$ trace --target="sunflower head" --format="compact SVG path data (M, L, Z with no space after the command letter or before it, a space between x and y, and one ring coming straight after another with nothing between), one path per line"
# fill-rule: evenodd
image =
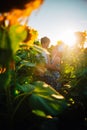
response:
M39 7L43 2L45 0L0 0L0 24L4 23L3 22L3 21L7 21L8 23L12 25L13 24L17 23L23 20L28 18L32 12L34 10L38 8L39 8Z

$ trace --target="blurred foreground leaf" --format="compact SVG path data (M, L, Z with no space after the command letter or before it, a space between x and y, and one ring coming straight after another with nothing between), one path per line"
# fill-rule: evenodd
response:
M67 106L67 104L63 96L56 91L48 85L46 83L39 81L35 82L34 81L35 89L33 91L33 92L29 98L30 107L31 107L34 113L41 116L41 115L46 117L46 116L50 115L52 116L56 116L64 110Z

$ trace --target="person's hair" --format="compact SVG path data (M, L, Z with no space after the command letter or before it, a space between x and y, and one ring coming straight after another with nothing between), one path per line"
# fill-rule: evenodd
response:
M45 37L41 38L41 44L50 44L50 39L48 37Z

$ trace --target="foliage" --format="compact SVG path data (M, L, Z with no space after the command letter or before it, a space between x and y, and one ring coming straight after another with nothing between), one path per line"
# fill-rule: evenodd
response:
M61 68L61 77L60 79L62 83L62 88L60 89L60 93L65 97L69 105L71 110L73 110L70 114L72 116L67 118L71 118L73 121L76 117L77 121L80 119L87 124L86 120L85 120L87 117L87 102L86 104L87 100L87 59L86 61L87 57L86 58L87 54L87 48L83 48L82 46L82 48L75 46L76 47L69 49L71 48L67 48L67 49L64 53L64 55L62 59ZM74 118L73 117L73 112L74 112L76 111ZM79 115L76 114L79 112ZM70 110L68 110L68 114L69 112ZM77 118L78 116L78 120Z
M1 67L0 76L0 107L0 118L1 122L5 122L5 119L11 128L12 123L16 123L14 121L22 120L26 118L30 119L29 115L33 114L33 113L39 116L47 118L50 116L51 118L58 115L59 114L67 107L67 104L64 97L53 89L52 87L43 82L39 81L35 73L35 71L37 68L38 64L43 63L44 65L44 61L42 55L41 57L41 52L42 48L34 44L29 42L30 40L31 39L27 39L27 34L29 30L29 29L22 25L12 25L12 26L1 28L1 32L0 33L1 35L0 40L1 38L1 43L0 47L1 51L0 50L1 55L0 60L0 69ZM5 59L6 57L6 60L2 60Z
M36 44L34 48L34 46L26 50L24 49L22 50L18 50L17 54L17 58L19 55L19 62L18 60L16 64L17 68L16 69L17 81L23 92L30 92L30 93L32 92L31 96L29 100L30 100L31 104L30 106L32 107L33 104L34 110L33 110L35 113L35 110L38 111L41 109L44 113L48 111L49 112L48 115L54 115L54 116L58 114L61 110L62 112L62 105L59 105L64 102L65 105L63 106L66 106L66 103L63 98L62 95L58 94L55 90L51 88L52 87L43 82L39 81L38 80L36 73L35 75L35 70L40 62L44 64L43 56L42 58L41 56L37 58L37 55L40 55L40 50L37 50L39 49L41 49L37 47L37 49L36 48ZM56 95L54 96L56 97L52 97L52 94ZM34 107L35 102L37 104L37 108L36 105ZM57 96L59 96L59 100L57 98L56 100ZM52 101L53 103L55 105L52 105ZM60 110L59 108L58 106L60 106ZM60 100L61 97L62 100ZM35 76L36 74L36 78ZM30 85L30 89L29 87ZM33 103L34 101L34 105ZM53 106L50 106L51 105ZM55 106L57 107L54 107Z

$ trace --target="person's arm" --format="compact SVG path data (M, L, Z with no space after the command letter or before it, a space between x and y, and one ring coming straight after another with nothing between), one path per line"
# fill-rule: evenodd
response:
M47 69L56 71L60 71L60 57L55 57L55 61L54 59L52 63L52 61L47 63L46 66Z

